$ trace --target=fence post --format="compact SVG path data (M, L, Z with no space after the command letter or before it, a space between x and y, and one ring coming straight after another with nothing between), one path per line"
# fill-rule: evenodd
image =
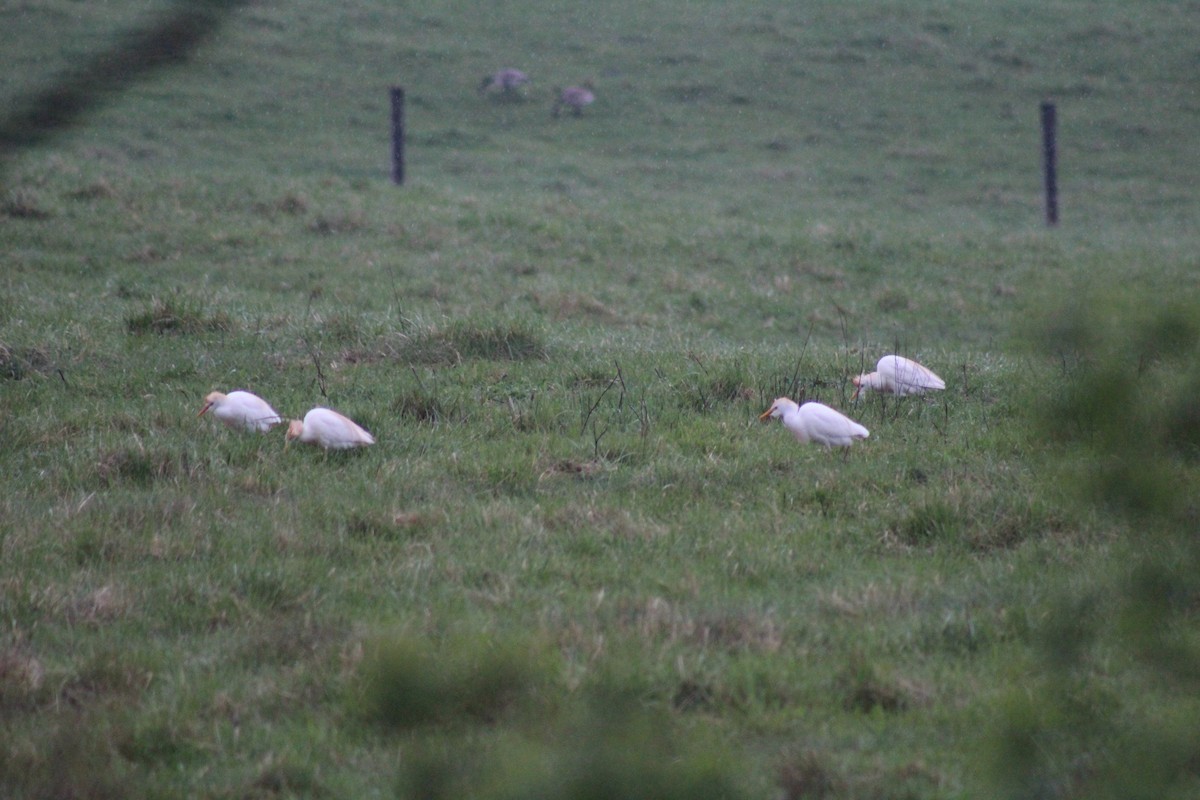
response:
M404 159L404 89L400 87L393 87L390 89L391 107L392 146L392 180L397 185L402 185L404 181L405 166Z
M1045 192L1045 206L1046 222L1050 227L1058 224L1057 171L1056 134L1056 108L1053 102L1042 102L1041 107L1041 120L1043 144L1043 157Z

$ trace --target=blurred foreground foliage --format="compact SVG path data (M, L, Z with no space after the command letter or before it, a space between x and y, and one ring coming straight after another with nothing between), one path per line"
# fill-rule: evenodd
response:
M1200 796L1200 586L1200 537L1196 526L1200 478L1200 304L1125 294L1120 300L1099 291L1057 313L1040 330L1039 349L1062 361L1062 381L1031 405L1039 416L1033 433L1051 442L1047 483L1063 482L1084 505L1120 520L1127 535L1114 548L1115 557L1106 584L1066 589L1041 628L1039 658L1030 675L1016 676L992 749L994 781L1005 797L1020 798L1190 798Z
M632 681L608 674L576 692L567 692L556 676L563 671L547 647L517 636L506 640L479 633L438 639L402 636L376 641L365 661L360 706L364 718L403 741L397 796L427 799L464 797L563 800L594 798L672 800L734 799L744 794L733 782L734 771L723 749L700 733L681 731L664 710L642 701Z

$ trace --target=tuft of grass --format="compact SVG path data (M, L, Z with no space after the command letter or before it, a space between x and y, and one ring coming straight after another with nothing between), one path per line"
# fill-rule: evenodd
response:
M778 781L784 800L821 800L826 797L839 796L841 780L820 753L810 750L783 759L778 768Z
M166 297L155 297L142 311L126 316L125 326L128 333L135 335L157 334L162 335L186 335L217 332L230 332L234 327L232 317L224 311L209 312L201 303L180 293L174 293Z
M42 661L27 646L14 643L8 643L0 647L0 707L6 714L32 711L47 701L46 668Z
M114 731L112 725L102 714L65 710L47 716L34 741L27 742L25 748L15 748L10 740L0 751L0 782L17 797L86 798L90 800L115 800L128 797L136 784L130 778L114 745Z
M619 797L634 800L723 798L730 800L747 796L740 785L730 779L724 752L701 738L674 735L665 715L640 708L633 697L598 690L581 718L567 725L534 770L508 769L496 798L532 797L577 800L593 797Z
M938 543L952 542L961 536L962 526L959 514L947 503L933 500L913 509L897 522L894 529L896 537L903 543L910 546L926 546Z
M365 216L360 212L354 211L319 214L307 223L307 229L316 235L329 236L359 232L367 227L368 223Z
M31 221L46 220L53 217L54 213L45 203L37 192L28 188L21 188L7 192L0 202L0 217L5 217L16 220L27 220Z
M107 178L100 178L95 181L80 187L69 193L70 198L81 201L114 199L118 197L118 191Z
M445 326L428 328L408 335L398 353L400 359L408 363L432 365L455 364L468 359L503 361L542 360L549 354L543 332L529 322L519 321L484 323L474 323L467 321L455 321Z
M34 373L45 373L52 370L53 363L46 351L37 347L11 348L0 341L0 379L19 381Z
M862 713L871 713L877 709L886 713L904 712L920 700L916 687L904 681L882 677L875 666L861 657L855 656L835 681L845 709Z
M312 763L286 759L270 759L260 767L260 771L239 795L246 800L269 800L273 798L295 796L318 798L333 796L320 779L318 770Z
M195 477L201 466L192 464L186 452L175 453L127 447L101 452L95 468L95 475L98 485L105 488L123 485L148 486L157 482L170 482L182 477Z
M387 728L403 731L430 725L460 725L468 721L492 723L532 700L532 691L546 680L536 652L523 643L461 637L449 639L434 646L415 638L398 638L374 644L364 664L363 712L366 718Z
M448 410L440 399L422 387L416 387L396 396L391 405L392 411L401 417L424 423L436 423L442 421L448 417Z

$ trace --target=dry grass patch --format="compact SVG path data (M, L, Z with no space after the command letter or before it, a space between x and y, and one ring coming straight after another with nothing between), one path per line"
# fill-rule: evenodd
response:
M43 202L40 196L33 190L23 188L8 192L0 201L0 217L5 217L22 220L46 220L55 215Z
M41 729L25 738L12 737L0 747L0 783L18 797L41 798L79 798L85 800L122 800L139 793L119 765L119 757L114 746L112 725L96 714L82 713L69 709L63 712L45 715Z
M556 459L545 465L541 470L539 476L539 481L559 477L567 477L579 479L586 479L601 473L606 468L603 463L594 459L586 460L564 459Z
M777 620L767 614L719 610L697 614L673 605L662 597L653 596L640 606L625 610L622 616L623 625L643 640L672 644L681 644L706 650L714 649L730 653L774 653L780 650L785 640L784 632Z
M587 533L600 533L617 539L649 541L666 535L670 530L667 526L646 519L624 508L569 505L546 513L543 517L543 523L547 530L558 533L580 534ZM558 462L565 465L563 469L573 469L574 462ZM598 466L590 466L586 468L599 470ZM591 465L597 462L585 462Z
M592 296L576 292L556 292L554 293L535 293L533 299L538 309L549 314L556 320L585 318L608 323L622 322L622 318L619 312Z
M845 710L866 713L879 709L888 713L905 712L912 707L928 705L933 691L913 680L907 678L882 674L878 668L861 657L855 656L835 679L834 690L842 699Z
M838 615L856 618L879 618L911 614L918 610L920 602L920 595L908 588L870 582L850 592L836 589L818 594L817 601L820 608Z
M293 216L302 216L308 212L311 202L308 197L300 193L289 191L271 201L256 203L253 207L256 213L268 218L273 219L280 215Z
M41 659L37 657L25 643L13 642L0 648L0 709L5 712L21 710L32 710L45 701L43 690L46 684L46 669Z
M157 334L162 335L190 335L206 333L227 333L233 331L235 326L232 318L224 311L209 312L198 302L179 293L163 298L153 298L143 310L126 317L126 331L133 335Z
M72 622L77 624L81 623L95 626L111 622L123 617L135 608L127 590L122 587L106 584L75 599L69 611L69 617Z
M344 212L320 213L307 223L307 229L314 234L325 236L352 233L368 228L368 223L364 214L360 211L346 211Z
M541 360L547 358L548 352L543 333L531 325L516 321L475 324L467 321L456 321L441 327L432 327L410 334L398 347L397 358L408 363L435 365L456 364L469 359L503 361Z
M116 190L108 180L101 178L93 182L71 192L67 195L72 199L85 201L116 198L118 194Z
M829 766L819 753L812 751L807 751L797 754L789 754L784 756L778 768L777 782L782 792L782 800L822 800L822 798L839 796L843 788L841 779L835 770Z
M95 476L99 485L104 488L122 485L148 486L158 482L170 481L180 477L195 478L200 470L199 465L193 464L186 452L178 453L147 450L143 448L121 448L100 453L95 466Z
M923 499L920 503L900 511L888 525L884 534L885 543L905 548L922 548L944 546L962 546L976 552L986 552L1016 548L1026 542L1058 534L1070 527L1062 512L1051 507L1038 498L1021 493L1019 487L1001 492L982 485L963 485Z
M391 403L391 410L402 418L410 419L422 423L436 423L449 419L452 409L448 408L438 397L423 388L414 388L397 395Z
M35 347L11 348L0 341L0 380L21 380L32 374L45 374L53 370L53 363L49 355L45 350Z

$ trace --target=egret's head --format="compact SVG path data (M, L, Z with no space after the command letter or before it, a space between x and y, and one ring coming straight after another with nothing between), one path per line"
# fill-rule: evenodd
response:
M215 391L208 394L205 398L204 404L197 416L202 416L214 406L225 399L226 395L220 392Z
M790 407L795 407L795 403L787 398L777 398L767 410L760 415L759 420L764 422L782 416L786 409Z
M304 425L302 421L298 420L291 420L285 437L285 443L288 443L292 440L297 438L302 434Z

